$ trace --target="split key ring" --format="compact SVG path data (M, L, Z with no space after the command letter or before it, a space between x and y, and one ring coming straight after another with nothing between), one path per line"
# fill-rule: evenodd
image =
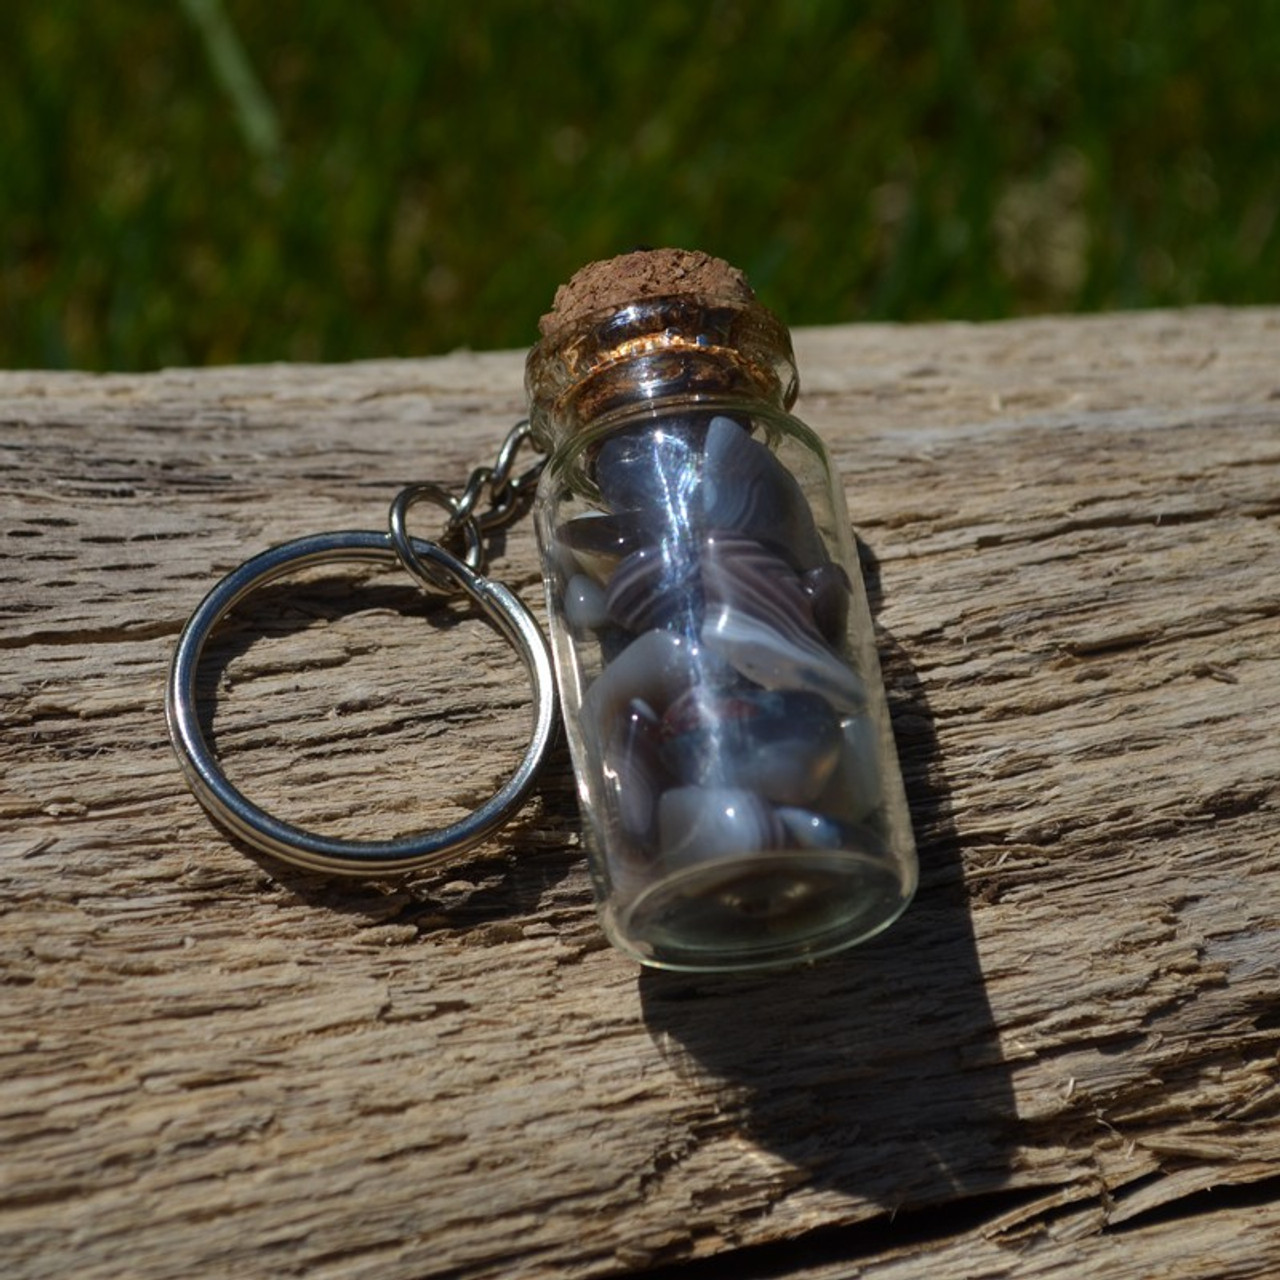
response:
M409 570L421 581L420 566L431 566L431 584L439 577L471 599L520 655L532 684L534 723L529 745L516 771L490 799L456 823L388 840L360 841L323 836L283 821L249 800L226 776L199 721L196 692L198 669L207 641L226 614L249 594L288 574L309 567L347 562L406 563L393 534L359 530L322 533L293 540L251 557L222 579L205 597L183 628L171 665L166 694L166 714L172 743L191 788L209 813L227 829L260 850L309 870L346 875L390 874L445 865L501 827L526 800L555 731L556 688L547 641L530 611L512 591L482 574L434 542L402 537L413 554Z

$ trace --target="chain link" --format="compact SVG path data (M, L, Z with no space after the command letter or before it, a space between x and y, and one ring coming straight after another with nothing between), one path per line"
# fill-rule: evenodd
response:
M466 566L481 573L484 565L483 537L509 525L527 510L546 460L542 456L518 474L514 474L516 460L533 431L527 418L514 425L500 446L494 465L476 467L470 474L461 494L455 498L440 486L429 482L407 486L393 501L389 518L393 543L403 564L421 584L452 593L462 589L436 566L428 564L415 553L405 527L405 516L410 506L424 498L449 511L449 518L437 541L444 547L463 548ZM487 508L478 511L482 500L487 500Z
M522 419L509 432L499 450L493 468L477 468L467 485L468 492L477 476L487 472L485 479L489 492L490 508L474 519L482 534L491 533L510 524L526 510L547 460L542 455L517 475L513 474L515 462L522 448L532 437L532 428L528 419Z

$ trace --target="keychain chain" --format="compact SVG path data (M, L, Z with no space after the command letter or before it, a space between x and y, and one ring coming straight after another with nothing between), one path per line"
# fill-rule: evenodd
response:
M423 558L417 551L405 525L409 509L421 502L431 502L449 514L438 544L461 548L460 560L473 572L484 572L484 537L510 524L526 510L547 459L540 457L520 474L514 474L516 458L533 433L529 420L523 419L514 426L500 446L493 466L479 466L472 471L460 495L456 495L443 485L429 481L413 483L398 492L389 510L389 536L401 564L425 590L455 594L465 589L460 582L444 568ZM488 508L478 512L478 505L487 494Z

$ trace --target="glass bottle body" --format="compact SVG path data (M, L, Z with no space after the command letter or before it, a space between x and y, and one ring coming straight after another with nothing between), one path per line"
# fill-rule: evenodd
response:
M774 398L739 379L702 380L696 395L678 394L681 384L636 377L636 396L611 394L607 411L562 433L543 474L536 511L564 717L588 831L592 874L605 930L614 944L649 965L688 970L730 970L789 964L836 951L876 934L902 913L916 886L916 859L867 607L842 494L821 441ZM628 384L613 367L613 388Z

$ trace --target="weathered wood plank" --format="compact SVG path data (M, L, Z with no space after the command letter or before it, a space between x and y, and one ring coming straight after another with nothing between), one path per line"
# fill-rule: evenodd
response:
M385 885L324 881L253 859L211 827L184 788L163 734L163 673L179 626L212 578L258 547L322 527L378 527L396 486L422 476L456 482L491 453L522 406L520 355L112 376L0 373L0 671L0 966L5 1087L0 1095L0 1255L8 1275L584 1276L635 1273L719 1256L711 1274L908 1276L1052 1275L1069 1260L1104 1280L1186 1271L1261 1278L1280 1269L1280 1216L1266 1194L1280 1173L1280 873L1274 855L1280 790L1280 310L1254 310L801 332L802 414L832 442L864 545L926 877L918 902L890 935L840 961L773 979L698 981L638 971L600 944L580 855L571 779L562 749L521 821L454 872ZM421 604L392 575L333 576L251 603L210 656L214 732L236 778L285 814L349 834L386 834L457 817L517 759L528 716L519 670L480 622ZM496 568L541 613L536 553L527 523L504 538Z

